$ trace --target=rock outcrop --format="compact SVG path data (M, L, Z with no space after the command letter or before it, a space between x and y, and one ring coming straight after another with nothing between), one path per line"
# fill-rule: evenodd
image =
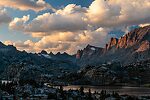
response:
M89 47L88 45L85 49L78 51L77 56L79 58L80 58L78 64L82 66L88 65L92 65L105 63L110 62L119 62L123 64L127 64L131 63L145 59L146 59L150 58L150 26L144 26L146 27L141 27L133 30L130 32L126 34L122 37L118 39L116 38L111 38L110 42L107 44L106 44L105 48L100 48L95 51L94 52L88 49ZM79 52L80 52L82 51L82 53L80 53L80 56L79 56ZM96 48L98 48L97 46Z

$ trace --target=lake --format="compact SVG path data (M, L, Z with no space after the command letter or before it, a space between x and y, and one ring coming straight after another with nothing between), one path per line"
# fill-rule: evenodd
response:
M90 91L94 93L96 91L97 92L101 92L101 90L105 90L109 93L112 93L112 91L118 92L120 95L125 95L125 94L137 96L150 96L150 88L144 87L132 87L122 86L124 87L118 86L82 86L84 87L84 91L87 92L88 92L89 88L90 89L92 90ZM63 86L64 90L70 90L68 89L76 90L80 88L81 86L72 85L70 86Z

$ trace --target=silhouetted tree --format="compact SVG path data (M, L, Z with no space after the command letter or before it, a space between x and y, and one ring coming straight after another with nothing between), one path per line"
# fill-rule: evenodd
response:
M82 85L79 90L80 94L83 95L84 95L84 87Z
M89 88L88 96L88 100L93 100L91 90Z
M102 90L100 94L100 100L105 100L106 95L106 91Z
M65 100L65 95L63 90L63 86L60 86L59 92L62 99Z

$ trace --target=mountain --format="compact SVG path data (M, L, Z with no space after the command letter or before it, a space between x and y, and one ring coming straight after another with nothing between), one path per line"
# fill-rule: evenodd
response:
M87 44L89 45L85 46L87 47L82 50L78 50L76 56L77 59L90 57L91 56L97 53L98 52L100 52L104 49L102 48L97 47Z
M32 76L37 76L49 75L56 76L64 74L65 70L69 71L70 72L75 71L79 68L76 63L76 59L75 56L68 55L67 53L59 54L53 55L55 54L49 53L49 54L45 51L44 50L37 54L38 53L28 53L25 51L18 51L15 46L9 45L7 46L0 42L0 63L1 61L0 68L0 79L14 80L15 79L29 79L32 77L34 78L31 79L37 79ZM61 71L64 70L63 72Z
M52 52L48 53L44 50L43 50L39 53L38 54L38 55L46 58L52 60L60 62L69 62L67 63L72 62L74 64L76 64L76 59L75 55L70 55L65 52L63 53L58 52L57 54L53 54Z
M130 32L126 34L122 37L118 39L116 38L111 38L110 42L107 44L106 44L105 48L100 48L88 45L85 49L81 50L78 51L76 55L77 60L78 58L78 63L80 66L93 65L97 65L101 64L106 63L120 62L121 64L125 65L139 61L145 60L149 58L150 58L150 26L144 26L146 27L141 27L133 30ZM95 50L89 49L93 47Z
M48 53L47 52L43 50L39 53L28 53L25 51L18 51L15 46L9 45L7 46L0 42L0 79L13 80L26 80L30 79L34 80L39 81L42 79L46 82L52 81L53 84L54 80L56 82L64 80L66 81L70 80L70 82L79 83L84 83L91 82L91 84L103 84L102 81L98 81L99 78L102 79L102 75L107 76L106 79L107 79L106 83L109 84L114 82L121 81L122 77L124 77L123 80L126 81L127 76L128 80L132 80L132 78L136 78L136 75L132 72L134 71L130 71L130 68L134 66L134 65L140 68L138 74L141 70L141 66L145 64L149 66L150 59L146 62L148 63L143 62L150 58L150 26L145 26L147 27L141 27L133 30L122 37L118 39L116 38L111 38L110 41L104 48L96 47L88 44L83 50L78 50L76 55L70 55L66 53L62 53L58 52L57 54L53 54L52 52ZM149 75L147 70L149 70L149 67L145 67L144 73L148 73L144 76L149 79ZM140 65L135 64L138 62L142 62L141 63ZM138 78L142 75L144 77L143 73L141 73ZM79 68L80 65L81 69L77 72ZM92 66L87 66L87 65L91 65ZM87 67L82 67L82 66L86 66ZM121 66L125 66L124 68ZM145 80L142 81L146 82Z

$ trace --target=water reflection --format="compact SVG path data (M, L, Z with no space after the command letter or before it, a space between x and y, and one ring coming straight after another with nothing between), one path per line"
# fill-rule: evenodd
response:
M83 86L84 87L84 91L87 92L88 92L89 88L90 89L92 90L90 91L94 93L96 91L97 92L101 92L101 90L106 90L109 94L109 92L112 93L113 91L117 92L121 95L126 95L124 94L139 96L150 96L150 88L142 87L128 87L114 86ZM64 88L63 86L64 90L70 90L68 89L76 90L80 88L81 86L64 86Z

